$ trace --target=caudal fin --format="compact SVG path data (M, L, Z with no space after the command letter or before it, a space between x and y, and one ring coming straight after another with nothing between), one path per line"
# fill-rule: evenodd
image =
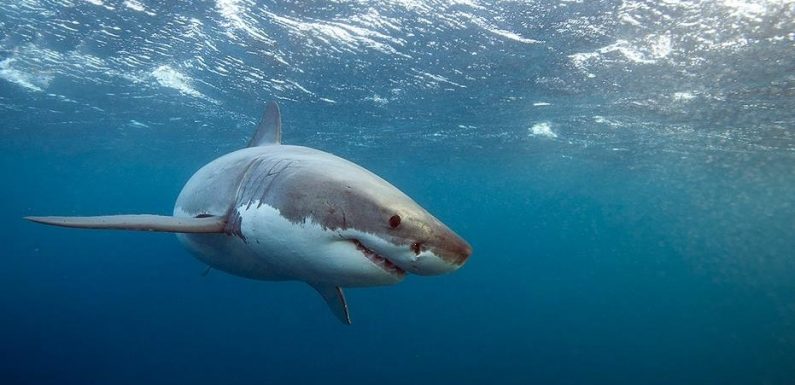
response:
M106 229L161 232L184 233L223 233L226 223L225 217L211 216L195 218L152 215L113 215L109 216L72 217L56 216L48 216L42 217L32 216L24 218L37 223L65 227L91 229Z

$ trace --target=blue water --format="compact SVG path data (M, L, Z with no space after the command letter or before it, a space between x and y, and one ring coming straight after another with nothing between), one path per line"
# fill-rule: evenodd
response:
M226 383L369 384L794 384L795 380L795 9L790 1L690 1L518 2L464 1L400 2L223 0L199 2L28 0L0 2L0 213L0 384L213 384ZM319 148L353 160L392 182L468 240L475 252L463 269L441 277L411 277L397 286L346 290L354 325L341 326L314 291L304 284L251 281L215 271L203 278L204 266L182 248L173 235L60 229L24 222L24 215L89 215L127 213L170 213L182 185L203 163L246 145L264 101L278 99L283 112L284 142Z

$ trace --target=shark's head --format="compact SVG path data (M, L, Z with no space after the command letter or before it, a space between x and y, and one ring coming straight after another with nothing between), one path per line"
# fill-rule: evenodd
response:
M443 223L394 186L367 170L353 163L329 154L313 150L282 172L279 185L270 197L283 197L272 204L280 210L282 215L297 222L311 221L319 224L338 241L348 243L350 255L346 255L346 259L363 258L382 264L383 268L421 275L436 275L456 270L463 265L472 252L471 246Z
M384 258L404 271L420 275L432 275L441 274L456 270L463 265L472 252L471 246L463 239L407 196L391 185L384 185L382 189L390 189L393 194L388 194L370 189L352 192L347 198L351 204L360 208L358 214L343 228L338 231L340 237L352 242L365 253L374 253ZM383 199L391 195L391 199Z

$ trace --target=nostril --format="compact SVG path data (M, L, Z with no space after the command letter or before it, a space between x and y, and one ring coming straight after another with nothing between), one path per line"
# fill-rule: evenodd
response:
M416 243L412 243L410 247L413 252L416 254L414 255L419 255L422 247L422 244L419 242L414 242Z

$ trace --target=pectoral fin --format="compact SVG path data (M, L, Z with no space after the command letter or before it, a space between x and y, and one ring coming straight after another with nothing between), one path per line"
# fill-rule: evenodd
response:
M348 307L342 288L337 286L328 286L309 284L317 290L326 302L332 312L339 320L345 324L349 325L352 323L351 320Z
M77 228L96 229L109 229L162 232L185 233L223 233L226 222L225 217L213 216L201 217L197 218L149 215L114 215L110 216L72 217L53 216L41 217L29 216L24 219L39 223L57 226Z

